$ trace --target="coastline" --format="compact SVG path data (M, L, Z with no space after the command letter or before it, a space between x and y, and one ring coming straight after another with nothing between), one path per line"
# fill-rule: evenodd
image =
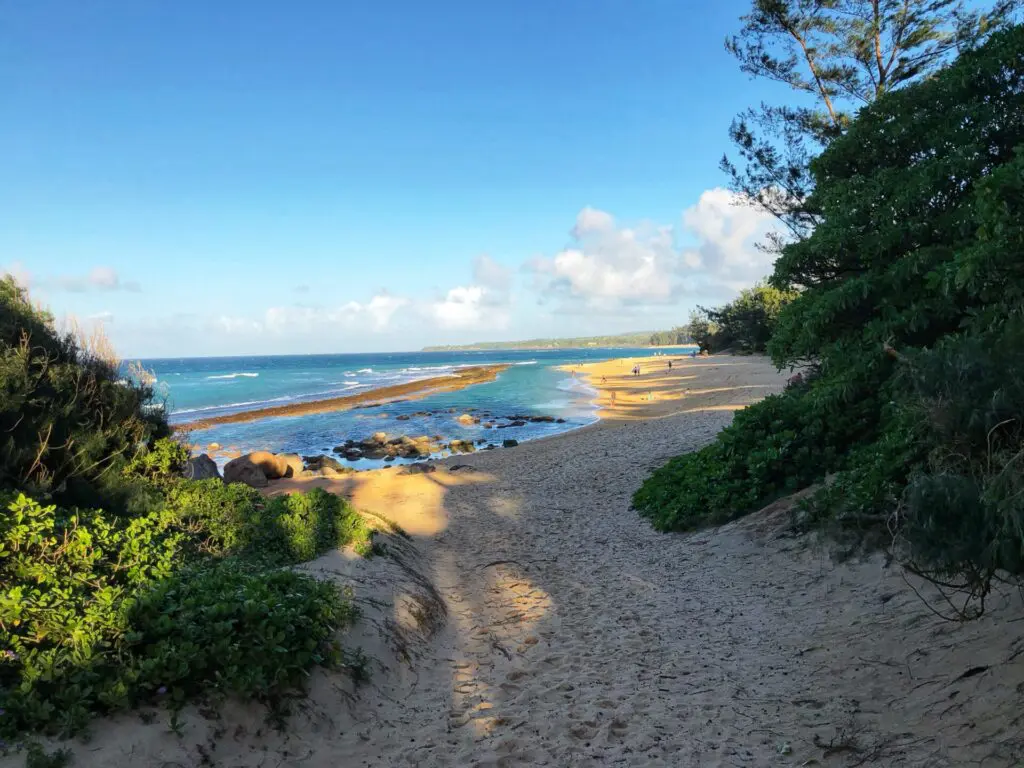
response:
M265 729L267 710L253 702L234 703L214 722L200 706L188 705L177 715L182 733L126 715L94 722L89 744L69 743L81 768L196 763L196 745L216 743L218 762L255 768L266 759L316 754L310 765L582 764L690 765L777 764L782 751L801 764L840 764L828 756L839 739L856 739L856 751L878 755L877 764L925 764L941 753L957 766L984 762L1013 728L1024 668L1005 662L1020 655L1018 627L1024 612L1010 592L994 595L984 618L954 626L935 616L913 590L939 597L877 556L834 562L786 534L788 515L780 503L726 526L687 535L659 533L630 509L632 495L653 468L710 442L739 409L785 386L785 379L766 358L720 355L681 362L644 358L640 377L630 376L633 357L565 369L593 380L603 417L597 423L509 448L432 460L430 473L381 469L344 475L271 481L269 495L320 487L347 497L379 530L380 554L365 560L347 550L330 552L298 569L351 590L364 615L341 640L365 654L373 683L359 688L342 672L318 669L311 674L306 697L282 730ZM861 706L866 691L885 706ZM894 667L908 674L878 674L881 667ZM947 704L955 683L958 707ZM999 674L971 672L996 665Z
M721 411L734 411L747 406L780 388L782 377L764 356L717 355L692 358L687 355L650 357L627 357L592 363L558 366L561 370L580 377L597 392L595 402L600 420L623 421L668 417L676 414L706 410ZM640 366L640 376L630 373L634 366Z
M456 373L372 389L364 392L332 398L247 410L184 422L173 425L175 431L203 430L218 425L242 423L277 417L298 416L346 410L362 406L381 405L401 399L411 400L438 393L457 391L473 385L494 381L498 375L509 368L508 363L463 368Z

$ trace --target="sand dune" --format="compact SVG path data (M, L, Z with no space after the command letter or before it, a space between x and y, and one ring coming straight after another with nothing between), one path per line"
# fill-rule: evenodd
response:
M767 513L697 535L656 534L629 509L631 495L649 471L669 457L707 443L739 408L780 387L783 379L764 359L715 357L686 363L631 383L626 362L579 372L596 376L607 418L598 425L515 448L447 459L434 474L404 476L389 470L342 478L332 488L348 493L365 509L401 521L413 538L391 537L392 555L363 562L334 552L306 568L352 586L367 614L352 638L372 655L372 681L358 690L343 675L318 672L283 733L267 726L257 705L230 705L216 722L188 710L180 738L167 730L165 717L148 727L132 716L97 724L92 742L74 747L79 766L200 766L205 753L217 766L810 766L1010 766L1024 763L1020 700L1024 685L1024 614L1018 594L998 595L983 620L963 626L941 621L914 595L899 570L879 557L837 564L806 542L786 537L779 515Z

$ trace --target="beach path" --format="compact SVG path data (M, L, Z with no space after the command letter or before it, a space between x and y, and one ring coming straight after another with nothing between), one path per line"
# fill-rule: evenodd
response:
M447 620L396 661L393 645L367 645L374 677L359 690L321 672L284 732L262 729L254 707L231 711L217 728L188 712L182 737L122 719L112 727L97 727L89 749L77 750L82 765L191 765L215 743L217 766L543 766L1014 765L1021 756L1019 693L1023 686L1020 598L997 596L983 620L962 626L937 619L880 556L839 564L785 532L771 515L692 535L660 535L630 510L631 495L651 470L672 456L708 443L741 407L782 386L785 377L760 358L714 357L675 364L672 373L658 373L660 399L640 400L653 386L654 375L628 388L628 360L595 376L620 389L616 404L627 409L589 428L505 450L449 458L432 474L404 475L389 470L315 482L350 495L363 508L401 522L447 612ZM371 572L346 567L356 592L374 587ZM374 621L403 613L401 594ZM344 568L333 555L318 567ZM289 480L274 487L277 492L303 485ZM645 419L638 402L655 403Z

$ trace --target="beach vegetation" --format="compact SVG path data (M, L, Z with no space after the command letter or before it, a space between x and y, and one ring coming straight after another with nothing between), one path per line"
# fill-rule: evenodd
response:
M373 549L370 528L347 502L322 490L267 498L247 486L180 478L188 449L168 437L166 421L147 384L124 374L109 356L95 356L74 334L60 332L50 316L32 304L24 290L8 278L0 283L0 426L0 675L0 739L8 741L34 733L77 734L93 716L145 705L179 706L196 697L213 700L229 695L251 697L275 707L302 688L313 665L347 664L359 654L338 646L338 633L357 616L349 596L335 585L287 568L344 544L367 556Z
M767 244L778 251L787 240L808 238L820 221L820 212L810 196L819 178L810 161L848 130L860 109L887 94L926 80L965 50L969 50L1018 19L1019 0L991 0L967 3L962 0L752 0L739 33L726 39L726 48L746 74L788 87L798 97L786 105L764 103L748 108L736 117L728 131L735 150L732 157L723 156L721 165L740 199L773 215L781 225L781 232L769 234Z
M819 220L809 236L784 247L770 282L781 289L799 285L799 294L780 311L767 347L779 368L801 368L802 376L781 393L748 408L705 450L674 459L653 474L635 496L635 506L661 530L685 530L746 515L779 497L829 478L829 483L801 507L796 517L802 527L827 526L865 543L889 543L907 566L939 583L965 591L973 608L960 607L958 617L978 609L997 574L1024 574L1024 509L1020 467L1024 450L1024 317L1024 27L1001 30L929 79L883 95L862 111L811 165L815 186L806 203Z
M649 344L652 346L672 346L687 345L692 343L692 339L690 335L689 330L686 326L678 326L666 331L658 331L654 332L650 335Z
M736 299L716 308L699 307L691 315L687 333L702 351L717 352L728 350L745 354L765 352L783 307L799 294L791 288L779 288L766 283L759 283L752 287L742 290Z

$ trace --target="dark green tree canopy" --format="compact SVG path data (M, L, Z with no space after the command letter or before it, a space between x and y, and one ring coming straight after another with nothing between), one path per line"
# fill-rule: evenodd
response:
M812 164L817 186L809 204L822 214L813 236L785 247L771 280L777 286L805 286L801 299L784 312L770 350L779 365L830 357L848 358L852 343L881 354L882 344L923 346L967 323L1003 291L1019 290L1020 260L1014 247L1011 211L1019 210L1024 141L1024 59L1021 54L1022 28L1002 33L981 50L969 52L947 71L910 89L888 95L863 111L849 130ZM991 248L993 237L1002 245Z
M733 189L779 218L794 238L806 237L819 216L814 206L804 204L815 183L809 171L809 160L845 131L858 110L886 93L928 77L961 51L970 49L1015 20L1020 0L996 0L982 4L953 0L753 0L740 33L726 40L726 49L737 58L744 73L788 85L795 93L793 104L758 106L739 115L729 130L738 152L738 162L723 156L722 167L731 177Z

